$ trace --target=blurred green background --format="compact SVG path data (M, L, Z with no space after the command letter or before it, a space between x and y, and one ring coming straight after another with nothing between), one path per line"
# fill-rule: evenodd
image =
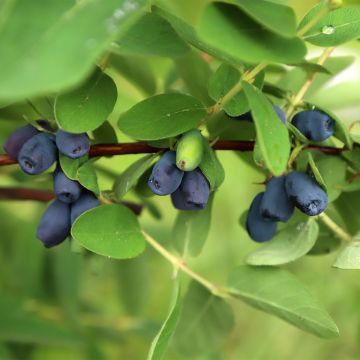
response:
M126 261L116 261L92 254L82 254L72 251L69 241L49 251L35 238L37 224L46 205L28 201L0 201L0 359L116 359L137 360L145 359L152 340L167 314L172 294L172 267L149 247L139 258ZM324 256L307 256L288 266L328 310L339 326L341 336L334 340L323 340L302 332L278 319L255 310L239 302L235 303L236 327L219 352L202 358L208 360L256 359L277 360L286 359L351 360L360 358L360 291L359 274L354 271L342 271L331 268L335 253ZM220 152L219 157L226 170L226 180L216 195L210 234L201 256L189 260L189 266L218 284L223 284L230 270L242 263L245 256L256 247L239 224L239 217L247 209L253 197L263 187L254 184L263 181L263 174L247 163L251 155ZM312 95L315 100L334 111L347 123L360 119L360 45L358 41L335 50L335 55L355 55L356 63ZM172 229L176 214L168 198L152 198L161 211L162 219L156 219L145 209L139 219L145 229L164 245L171 247ZM33 178L20 172L17 166L0 167L0 186L19 186L51 189L51 175L47 174ZM23 116L30 118L38 117L27 103L12 109L0 109L0 145L15 128L24 124ZM145 96L123 77L113 72L120 98L109 122L115 125L119 114ZM173 61L160 58L140 58L142 62L147 62L157 81L158 91L163 88L164 78L172 69ZM138 156L120 156L115 158L98 160L97 165L119 174ZM285 1L278 1L293 6L299 19L316 1ZM101 190L109 189L112 178L98 171ZM183 359L170 349L165 359ZM44 113L51 110L39 100L34 100ZM320 50L310 48L309 58L316 56ZM134 194L129 194L126 199L140 201ZM118 132L119 141L129 141ZM276 80L276 74L268 80Z

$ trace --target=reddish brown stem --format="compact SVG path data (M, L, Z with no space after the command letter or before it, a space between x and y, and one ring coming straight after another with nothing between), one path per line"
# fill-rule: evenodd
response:
M131 143L109 144L101 144L93 145L90 150L89 156L92 157L110 156L117 155L137 154L150 153L154 153L160 151L161 149L150 146L143 142L135 142ZM254 141L221 140L223 141L218 141L213 145L214 150L235 151L241 151L243 152L252 151L254 147ZM319 151L328 154L336 155L341 153L341 152L346 149L311 145L310 145L305 148ZM18 163L14 160L10 159L8 155L0 155L0 166L15 164Z
M43 190L28 188L9 187L3 188L5 187L0 187L0 200L31 200L41 202L48 202L54 199L55 197L53 192L48 190ZM127 201L123 201L122 204L126 206L131 210L137 215L140 215L142 211L142 205Z

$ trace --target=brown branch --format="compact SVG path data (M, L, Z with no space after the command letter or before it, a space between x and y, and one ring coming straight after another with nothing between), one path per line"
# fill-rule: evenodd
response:
M49 202L55 198L54 192L47 190L42 190L29 188L7 187L0 187L0 200L31 200L41 202ZM141 214L143 208L142 205L132 202L124 201L121 203L131 210L137 215Z
M89 154L90 157L95 157L119 155L135 154L154 153L159 151L162 149L150 146L143 142L135 142L131 143L109 144L99 144L91 146ZM254 147L254 141L219 140L213 146L213 150L236 151L241 151L243 152L252 151ZM345 149L312 145L308 145L306 149L316 150L328 154L338 155ZM12 160L7 154L0 155L0 166L16 164L17 160Z

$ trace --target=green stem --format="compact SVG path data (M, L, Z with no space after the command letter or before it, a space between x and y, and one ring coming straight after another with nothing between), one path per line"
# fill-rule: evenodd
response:
M318 214L318 218L323 221L323 223L327 226L342 240L348 242L352 241L352 236L348 233L341 227L334 222L327 214L323 213L319 215Z

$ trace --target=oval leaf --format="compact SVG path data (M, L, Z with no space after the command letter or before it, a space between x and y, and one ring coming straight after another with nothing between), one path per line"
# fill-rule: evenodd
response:
M81 215L75 222L72 227L71 234L83 246L89 250L100 255L106 256L117 259L123 259L135 257L142 253L145 248L145 241L143 236L137 219L133 212L123 205L115 204L113 205L104 205L88 211Z
M314 219L310 219L305 223L295 224L287 227L281 231L269 242L257 250L248 255L245 262L250 265L279 265L288 263L296 260L308 253L315 244L318 234L318 225Z
M77 179L78 181L82 186L96 194L99 194L100 190L99 189L97 177L93 164L89 161L88 161L80 167L77 172Z
M138 140L156 140L174 136L182 133L198 126L200 122L207 112L202 103L196 99L190 96L179 94L163 94L151 97L137 104L121 116L119 122L119 128L126 134Z
M273 267L262 267L240 266L231 274L228 283L232 294L248 304L256 308L279 317L297 327L303 330L324 338L338 337L339 333L337 326L325 310L321 308L317 302L299 280L292 274L282 269Z
M289 135L286 126L282 123L274 110L273 106L265 96L255 87L243 81L243 88L251 109L253 119L255 124L257 137L256 138L266 165L269 170L276 176L281 175L286 169L287 164L290 151L290 144Z
M333 266L334 267L342 269L347 269L351 270L352 269L356 270L360 269L360 236L358 235L354 237L354 241L353 241L349 244L338 254L334 263Z
M117 96L117 89L115 83L109 76L98 70L80 87L70 92L58 96L55 101L55 113L56 121L63 130L74 133L80 133L89 131L97 128L104 123L112 111L116 102Z

